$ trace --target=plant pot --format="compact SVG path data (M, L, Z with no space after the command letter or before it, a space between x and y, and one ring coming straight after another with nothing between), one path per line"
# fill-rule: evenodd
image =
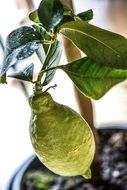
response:
M83 177L62 177L55 174L48 170L38 159L35 155L31 156L18 170L14 175L9 185L8 190L127 190L127 132L126 127L118 126L106 126L98 130L100 138L99 153L100 171L101 177L97 181L97 182L93 184L92 181L85 180ZM36 184L38 188L34 186ZM28 186L29 183L29 188Z

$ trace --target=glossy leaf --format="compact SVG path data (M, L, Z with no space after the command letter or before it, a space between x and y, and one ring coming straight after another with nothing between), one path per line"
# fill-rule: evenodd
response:
M40 47L40 45L39 41L31 41L33 42L29 42L24 45L19 47L20 48L17 48L14 50L8 55L4 57L4 59L2 67L0 73L2 75L12 66L22 60L29 57L30 56Z
M70 64L60 66L62 70L64 70L74 83L79 89L79 90L87 96L94 99L98 99L102 97L109 89L120 82L125 81L123 80L127 79L127 70L115 69L98 64L89 58L87 57L86 57L79 60L69 63Z
M29 16L30 20L36 23L41 23L38 16L37 10L34 11L29 14Z
M54 46L54 47L50 55L51 55L50 58L49 63L46 68L46 69L57 66L59 63L62 53L62 44L58 41L56 41L53 46ZM46 75L45 79L43 83L43 85L47 85L53 78L55 73L55 70L51 70L47 72Z
M22 60L30 56L39 48L40 42L40 37L36 31L32 28L27 26L25 26L20 28L19 28L11 32L8 36L6 40L6 45L5 54L2 67L0 73L2 75L13 65Z
M40 4L38 10L38 15L39 19L43 25L46 30L50 30L57 26L61 21L63 17L64 11L64 10L63 6L59 0L42 0Z
M126 69L127 69L127 39L120 35L100 28L82 21L72 21L61 26L61 30L60 32L68 38L80 49L87 55L98 63L102 64L103 65L115 68Z
M92 9L85 11L78 14L76 15L84 21L91 21L89 20L93 19L93 13Z
M24 27L21 27L11 32L8 36L6 40L6 56L10 54L14 50L17 48L19 48L19 47L24 45L29 42L37 40L41 40L40 39L38 35L34 30L33 28L26 26L22 26Z
M32 63L25 68L24 69L14 73L10 75L7 76L10 77L22 80L32 82L33 76L34 64Z

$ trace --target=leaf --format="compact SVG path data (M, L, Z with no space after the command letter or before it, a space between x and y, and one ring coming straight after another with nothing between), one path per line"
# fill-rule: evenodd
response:
M37 10L34 11L29 14L29 16L30 20L36 23L41 23L38 16Z
M22 80L32 82L33 76L34 64L32 63L25 68L24 69L14 73L10 75L7 76L10 77Z
M40 37L36 31L32 28L27 26L23 26L25 27L21 27L11 32L8 36L6 40L6 45L5 54L2 67L0 73L1 76L5 74L8 69L13 65L22 60L30 56L39 48L40 42Z
M10 54L4 57L4 59L2 67L0 73L1 76L6 73L9 68L20 61L27 58L33 54L40 46L40 45L39 41L31 41L33 42L29 42L24 45L19 47L19 48L14 49Z
M64 11L64 10L63 6L59 0L42 0L40 4L38 10L38 15L39 19L43 25L46 30L50 30L57 26L61 21L63 17Z
M102 97L109 89L120 82L124 81L127 77L127 70L115 69L101 65L98 64L94 61L87 57L81 59L70 63L66 65L63 65L58 68L60 68L67 73L67 74L78 88L79 88L79 90L87 96L94 99L98 99Z
M62 54L62 43L61 45L60 41L56 41L54 44L54 47L52 53L51 51L51 56L49 62L49 63L46 68L47 69L52 68L50 67L54 67L58 65ZM47 85L53 78L55 73L55 70L51 70L47 72L46 75L45 79L43 83L43 85Z
M29 42L35 41L36 40L40 40L40 38L36 32L35 32L33 28L26 26L22 26L24 27L21 27L11 32L8 36L6 40L6 56L10 54L14 50L17 48L18 48L24 45Z
M93 19L93 12L91 8L90 10L84 11L86 12L82 12L78 14L76 15L84 21L89 21Z
M127 39L122 36L118 34L113 33L90 24L86 22L80 21L73 21L62 25L61 28L60 32L68 38L81 50L89 57L96 61L96 62L101 64L105 66L122 69L126 69L127 67Z

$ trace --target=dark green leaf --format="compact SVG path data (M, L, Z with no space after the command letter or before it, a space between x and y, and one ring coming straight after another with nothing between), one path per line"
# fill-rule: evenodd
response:
M37 10L34 11L29 14L29 16L30 20L36 23L41 23L38 16Z
M29 42L37 40L40 40L39 36L37 34L34 30L33 28L27 26L23 26L23 27L17 29L11 32L8 36L6 40L6 56L10 54L14 50L17 48L19 48L19 47L24 45Z
M41 22L46 30L50 30L57 26L61 21L63 17L64 11L63 6L59 0L42 0L40 4L38 10L38 16Z
M40 45L39 41L31 41L33 42L29 42L24 45L19 47L19 48L14 49L10 54L4 57L4 59L0 74L2 75L13 65L24 59L29 57L30 56L38 49Z
M82 12L78 14L76 15L84 21L88 21L92 19L93 19L93 12L91 8L90 10L84 11L86 12Z
M32 82L33 76L34 65L32 62L31 64L22 70L21 70L10 75L7 76L10 77L11 77L22 80Z
M127 69L127 39L122 36L119 35L100 28L87 23L88 22L78 21L72 21L61 26L61 30L60 32L66 36L68 38L80 49L87 55L98 63L102 64L106 66L122 69Z
M54 44L54 47L51 53L51 57L50 58L49 63L46 68L46 69L57 66L59 63L62 53L62 46L60 42L58 41L57 40ZM46 75L43 85L47 85L53 78L55 73L55 70L51 70L47 72Z
M0 73L2 75L13 65L22 60L32 55L39 47L40 37L36 31L32 28L30 27L25 26L20 28L19 28L11 32L8 36L6 42L6 47L4 59L2 67Z
M101 65L96 63L92 60L87 57L86 57L79 60L73 62L66 65L60 66L62 70L64 70L72 80L74 83L81 91L83 93L87 96L94 99L98 99L102 97L109 89L120 82L124 81L127 77L127 70L115 69Z

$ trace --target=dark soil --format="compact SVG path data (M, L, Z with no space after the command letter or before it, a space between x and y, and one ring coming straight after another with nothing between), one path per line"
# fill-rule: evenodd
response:
M43 166L42 165L37 158L33 161L36 163L36 168L31 170L26 173L23 179L23 190L127 190L127 130L113 129L108 128L110 129L102 129L98 131L100 138L99 156L100 168L100 179L93 184L86 180L82 177L63 177L55 175Z

